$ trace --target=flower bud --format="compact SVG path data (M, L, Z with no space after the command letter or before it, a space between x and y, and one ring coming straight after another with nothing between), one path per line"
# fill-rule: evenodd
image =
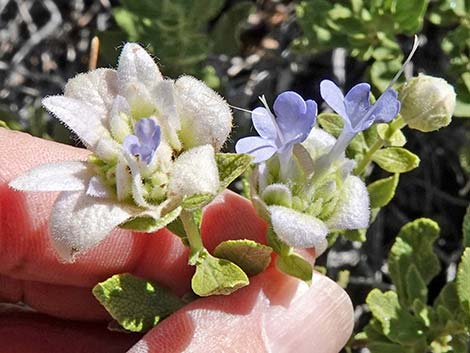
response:
M400 92L399 99L402 105L400 113L410 128L416 129L423 132L427 132L434 131L446 126L450 123L456 104L456 94L453 87L443 79L421 74L405 83Z

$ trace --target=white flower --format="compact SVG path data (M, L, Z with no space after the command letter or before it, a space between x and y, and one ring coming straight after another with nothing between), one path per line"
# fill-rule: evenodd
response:
M315 172L311 175L306 175L305 171L311 169L301 165L305 162L314 164L313 171L315 171L315 163L334 146L336 139L322 129L314 128L300 147L304 152L301 157L291 161L289 178L283 179L279 172L279 161L275 159L270 160L264 165L260 165L255 172L256 176L253 181L255 185L254 196L255 205L262 214L268 214L274 231L279 238L288 245L295 248L306 248L315 247L318 255L326 249L326 236L332 231L348 229L359 229L368 227L370 214L367 188L361 179L350 174L354 166L354 161L348 159L342 154L332 163L327 171L322 173L319 179L315 179ZM306 156L310 156L311 161L305 161Z
M157 221L170 212L176 209L183 199L191 195L208 194L216 195L219 190L219 179L215 156L229 135L232 123L231 112L224 100L201 82L191 77L184 76L176 80L164 79L154 61L142 47L132 42L123 47L117 70L101 69L78 75L66 84L63 96L51 96L44 99L43 104L53 115L73 131L92 153L87 161L70 161L42 165L18 177L9 184L12 188L24 191L61 191L52 210L50 224L53 243L60 256L68 260L73 259L74 255L99 243L114 228L138 217L150 217Z

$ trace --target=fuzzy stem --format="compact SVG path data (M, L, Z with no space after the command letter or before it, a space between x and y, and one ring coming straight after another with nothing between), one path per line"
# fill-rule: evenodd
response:
M355 175L359 175L363 173L366 169L370 163L375 152L384 146L384 141L379 138L372 146L369 150L364 156L355 168L354 173ZM392 121L389 126L390 130L390 137L397 131L401 129L407 125L403 118L400 116Z
M200 233L197 225L194 220L192 213L187 211L181 211L180 218L183 224L184 229L186 233L189 244L191 249L194 253L204 249Z

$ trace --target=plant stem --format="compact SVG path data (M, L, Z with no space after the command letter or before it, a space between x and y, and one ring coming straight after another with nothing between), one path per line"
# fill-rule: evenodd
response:
M369 150L363 157L356 167L354 171L354 175L359 175L363 173L370 163L375 152L384 146L384 140L378 137L378 140L373 144ZM392 121L389 126L389 131L388 133L390 137L397 131L402 129L407 124L400 115L399 117Z
M194 253L199 251L203 249L203 245L198 227L194 220L192 213L187 211L181 211L180 218L183 224L184 229L186 233L189 244L191 249Z

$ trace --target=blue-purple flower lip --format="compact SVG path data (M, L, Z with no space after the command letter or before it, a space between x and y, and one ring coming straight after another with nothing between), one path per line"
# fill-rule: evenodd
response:
M131 134L126 137L123 143L124 149L131 154L138 157L148 165L152 160L156 150L160 144L161 138L161 130L154 120L149 118L141 118L135 125L135 135Z
M317 104L312 100L305 100L299 95L292 91L287 91L280 94L276 99L273 106L274 114L272 114L264 100L265 108L261 107L254 109L251 116L254 127L260 136L252 136L244 138L238 141L235 148L238 153L244 153L252 155L256 164L265 161L270 158L276 153L282 154L289 153L293 145L302 142L306 139L314 125L317 113Z

